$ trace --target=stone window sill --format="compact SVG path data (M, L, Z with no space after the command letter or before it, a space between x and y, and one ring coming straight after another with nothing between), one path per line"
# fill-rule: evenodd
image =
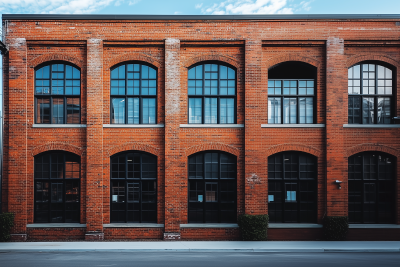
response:
M106 228L164 228L164 224L146 223L112 223L110 224L103 224L103 227Z
M180 124L180 128L244 128L244 124Z
M325 124L261 124L261 128L324 128L325 126Z
M299 223L270 223L268 227L269 228L283 228L287 229L288 228L323 228L323 225L321 224L317 224Z
M400 225L392 224L349 224L349 228L356 229L369 229L373 228L382 229L400 229Z
M103 128L164 128L164 124L103 124Z
M87 127L86 124L33 124L32 127L35 128L85 128Z
M383 125L375 124L343 124L343 128L381 128L379 129L386 128L400 128L400 124L381 124Z
M237 228L239 227L238 224L232 223L233 224L225 223L193 223L189 224L180 224L180 227L183 228Z
M33 224L29 224L28 223L27 228L86 228L86 224L72 223L35 223Z

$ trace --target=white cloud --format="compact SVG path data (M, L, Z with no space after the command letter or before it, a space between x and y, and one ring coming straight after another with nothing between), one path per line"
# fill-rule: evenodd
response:
M201 4L196 4L195 7L196 9L200 9L203 5L203 3L199 3Z
M133 0L129 2L129 5L134 5L140 2L142 0Z
M260 14L293 14L293 8L287 6L287 0L228 0L208 7L202 8L202 13L205 14Z
M116 5L118 5L125 0L57 0L0 0L0 5L3 9L3 13L10 13L51 14L87 14L92 13L101 9L113 3ZM133 0L135 3L141 0Z
M183 12L175 11L174 14L177 15L182 13Z

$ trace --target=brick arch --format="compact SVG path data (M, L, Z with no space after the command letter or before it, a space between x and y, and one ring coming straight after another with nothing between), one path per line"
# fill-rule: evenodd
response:
M322 152L318 149L312 146L309 146L301 144L279 144L281 145L277 145L270 147L266 152L266 156L270 156L277 153L287 151L295 151L304 152L315 156L318 158L322 157Z
M141 143L137 142L128 142L121 145L115 146L109 149L106 154L109 158L110 157L120 152L127 151L133 151L131 150L137 151L141 151L149 153L159 157L160 155L159 149L151 145Z
M83 68L83 61L71 56L67 54L53 53L48 53L50 54L45 54L37 57L33 59L30 63L30 67L33 68L43 63L53 61L65 61L73 64L77 66L81 69Z
M317 68L320 68L321 62L318 60L314 58L310 57L301 56L297 54L291 53L289 53L287 54L271 58L266 63L268 68L269 68L276 65L277 64L290 61L297 61L307 63Z
M237 148L232 146L220 143L215 143L212 142L208 143L204 143L200 145L197 145L187 148L185 152L186 157L187 157L198 152L210 150L216 150L226 152L236 156L239 157L240 153L240 149Z
M129 53L124 53L124 54L113 57L111 60L107 65L107 69L109 69L118 64L123 62L132 61L140 61L148 63L156 67L157 69L160 68L161 64L159 60L149 55L143 53L139 53L131 52Z
M206 54L190 58L183 63L184 67L188 68L193 65L200 62L205 61L219 61L227 63L233 66L238 70L240 67L240 62L235 59L231 57L224 55L216 53L212 53L210 54Z
M54 150L58 150L70 152L82 157L84 151L82 148L69 144L58 142L50 142L50 143L32 148L31 152L32 156L35 156L41 153Z
M350 157L351 156L361 152L371 151L375 151L382 152L392 155L398 158L399 156L399 150L396 149L385 145L375 144L370 143L366 143L364 144L360 144L347 149L345 153L346 153L346 157Z
M348 68L349 68L354 65L355 65L360 62L365 61L379 61L387 63L397 68L399 68L400 67L399 62L391 57L388 56L383 54L376 54L372 55L369 54L365 55L356 55L349 58L346 63L347 67Z

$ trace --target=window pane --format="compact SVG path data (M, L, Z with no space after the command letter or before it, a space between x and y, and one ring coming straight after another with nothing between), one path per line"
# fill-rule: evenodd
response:
M363 100L363 105L362 109L363 113L363 123L366 124L373 124L374 122L374 98L370 98L364 97Z
M391 122L391 107L390 98L378 98L378 101L377 106L378 104L377 117L378 115L377 122L379 124L390 124Z
M274 124L278 124L281 123L281 98L273 98L269 97L268 100L268 123Z
M143 109L142 107L143 112L142 123L145 124L154 124L156 123L155 118L155 99L149 98L144 98L142 101Z
M189 101L189 123L195 123L199 124L202 123L202 100L201 98L190 98Z
M52 123L55 124L60 124L64 123L64 100L61 98L53 98L53 108L52 106L53 118Z
M37 99L37 103L36 112L37 112L36 123L41 123L46 124L50 123L50 99Z
M78 98L67 98L67 123L78 124L80 123L80 99Z
M205 123L208 124L216 124L217 122L217 98L205 98Z
M112 98L111 102L111 123L120 124L126 123L125 122L125 99L123 98Z

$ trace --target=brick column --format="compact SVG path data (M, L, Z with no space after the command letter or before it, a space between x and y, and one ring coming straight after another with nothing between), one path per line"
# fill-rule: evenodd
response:
M179 129L180 119L180 40L174 39L167 39L165 42L165 226L164 239L173 240L180 239L180 211L181 207L180 202L180 196L181 180L185 178L182 166L182 156L180 150Z
M327 40L326 49L326 95L328 96L326 100L326 137L327 177L326 181L327 195L327 216L347 216L347 200L348 196L347 179L347 159L345 156L343 125L347 120L347 77L346 58L344 54L344 43L343 39L331 37ZM337 180L342 181L341 188L334 182Z
M27 97L32 91L28 92L27 83L27 46L25 38L8 39L9 49L9 67L8 102L9 106L8 127L9 131L8 135L9 139L8 168L8 211L15 214L14 225L12 232L12 241L25 241L27 237L26 233L27 215L27 201L33 202L33 188L28 188L27 153L27 125L28 121L27 112ZM29 201L27 198L29 194Z
M103 121L102 117L103 107L103 89L102 85L103 55L103 42L99 39L89 39L87 42L87 137L86 163L87 168L86 173L86 216L87 232L85 236L85 240L104 240L103 225Z
M268 210L267 199L268 192L267 169L267 160L264 156L263 150L260 144L265 129L261 129L261 124L266 123L265 119L267 116L267 85L262 83L262 44L261 40L247 40L245 47L245 180L245 213L257 215L260 214L267 214Z

